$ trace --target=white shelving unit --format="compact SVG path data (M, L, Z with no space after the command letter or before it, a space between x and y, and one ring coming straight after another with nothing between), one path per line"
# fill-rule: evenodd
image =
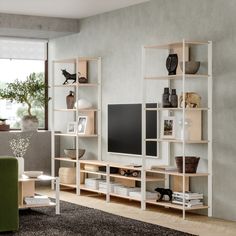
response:
M146 203L182 210L184 220L185 218L185 212L191 210L208 209L208 217L212 216L212 41L203 42L182 40L182 42L173 43L162 45L144 46L142 49L142 84L143 90L142 95L143 99L142 110L142 180L142 209L146 209ZM208 180L207 195L208 201L207 205L193 207L189 208L185 207L185 200L183 201L183 205L177 205L170 202L159 202L147 200L145 199L146 181L146 172L158 173L167 176L182 176L182 186L183 194L185 191L185 181L186 177L203 177ZM159 137L156 139L148 139L145 137L146 131L146 111L156 111L159 118L161 113L164 112L171 113L182 112L182 120L185 120L186 112L189 111L201 111L207 113L207 140L186 140L185 136L181 139L161 139L159 125L158 128ZM207 107L195 108L172 108L146 108L147 84L149 80L156 80L157 82L161 80L166 80L168 85L173 81L178 80L181 84L182 92L186 93L186 81L194 80L195 82L199 80L206 80L207 92ZM186 57L186 48L196 47L200 47L205 45L207 48L207 73L199 74L185 74L185 63L183 63L183 72L175 75L166 75L148 76L146 75L147 57L148 50L167 50L168 54L173 49L177 49L182 52L182 61L189 61ZM153 141L157 142L157 146L162 145L164 142L168 144L168 150L166 154L169 162L171 160L170 151L171 145L178 143L182 145L183 167L183 173L152 170L147 170L146 164L148 157L146 157L146 141ZM208 173L201 173L191 174L185 173L185 166L186 146L189 144L207 145L207 151ZM185 104L185 98L183 95L183 104ZM183 134L184 133L185 125L183 125ZM160 152L158 149L158 153L160 156ZM160 120L158 122L160 125Z
M80 140L83 139L97 138L97 159L101 161L101 82L102 84L101 75L101 57L79 57L75 58L61 60L57 60L53 61L53 79L51 87L52 89L52 111L51 122L52 132L51 139L52 147L51 156L52 154L51 163L51 172L53 177L59 174L55 172L55 162L66 163L66 162L76 166L76 184L68 184L60 183L61 186L63 186L76 189L76 193L80 195L80 179L79 156ZM67 109L66 106L66 100L65 100L69 90L73 90L75 97L76 102L80 97L80 93L84 88L89 89L97 89L97 106L89 109L78 109L78 106L72 109ZM64 156L65 155L55 156L55 137L63 138L61 137L68 137L74 143L74 147L76 150L76 159L72 159ZM95 112L95 119L96 133L90 134L78 134L78 118L82 112L84 116L88 112ZM96 69L96 81L90 81L90 75L88 75L88 83L79 83L79 62L85 62L89 65L91 63L96 63L95 67ZM63 70L63 66L68 65L69 63L71 67L73 67L76 74L76 83L69 83L64 85L59 83L57 79L58 71L58 64ZM66 133L66 127L63 127L63 130L57 130L57 127L55 127L55 122L61 120L60 114L66 114L66 113L70 114L74 119L66 121L69 122L76 122L76 133ZM62 93L60 99L65 99L64 105L56 106L56 98L55 93L57 89L62 89ZM90 150L86 150L87 153ZM67 94L64 92L67 91Z
M84 173L84 176L92 175L98 177L102 177L106 179L107 188L107 192L101 191L98 189L92 189L87 187L83 184L84 183L80 184L80 190L83 190L96 193L103 194L106 196L106 201L110 203L110 197L115 197L127 199L137 201L141 203L141 199L136 198L134 197L117 194L109 191L110 183L111 181L123 184L125 184L126 187L130 185L136 185L136 182L141 182L141 178L140 176L136 177L130 176L124 176L118 173L110 173L110 168L114 168L130 170L135 171L141 171L141 168L128 165L122 165L122 164L105 161L89 160L81 160L79 161L80 167L80 173ZM160 178L155 172L154 175L148 176L146 177L146 181L149 182L163 182L165 178ZM84 166L86 165L90 165L100 167L106 167L106 172L97 171L85 170Z

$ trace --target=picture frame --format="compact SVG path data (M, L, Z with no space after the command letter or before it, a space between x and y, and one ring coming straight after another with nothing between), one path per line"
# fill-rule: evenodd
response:
M164 116L163 118L162 116L161 131L161 138L164 139L175 139L175 117L171 116Z
M88 118L87 116L79 116L78 119L78 134L84 134L86 133L86 129Z
M67 133L74 134L76 133L76 122L69 122L67 125Z

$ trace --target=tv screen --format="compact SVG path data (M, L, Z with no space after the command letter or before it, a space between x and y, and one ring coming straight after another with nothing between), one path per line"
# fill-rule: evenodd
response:
M141 104L113 104L108 106L108 152L123 153L127 154L142 155L142 108ZM146 138L157 138L157 116L156 111L147 111L146 114ZM157 156L157 146L156 142L146 142L146 155L153 156ZM146 104L147 107L157 107L157 104Z

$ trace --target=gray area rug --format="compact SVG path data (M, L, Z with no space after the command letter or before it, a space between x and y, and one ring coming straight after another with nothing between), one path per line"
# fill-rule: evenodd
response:
M156 225L143 222L123 217L108 213L95 209L85 207L61 201L61 215L55 215L55 208L51 207L34 209L20 210L20 230L16 233L2 233L1 235L16 235L33 236L51 236L55 235L66 236L82 235L89 236L116 236L129 236L134 235L151 236L155 235L164 236L189 236L190 234L174 230Z

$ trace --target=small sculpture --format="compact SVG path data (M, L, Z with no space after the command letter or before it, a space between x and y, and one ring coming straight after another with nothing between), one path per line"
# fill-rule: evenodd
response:
M123 176L128 176L137 177L141 175L141 172L136 170L130 170L124 169L120 169L120 174Z
M63 84L64 85L70 82L67 81L69 80L73 80L73 83L77 82L76 81L76 74L70 74L70 73L66 71L66 69L65 69L63 70L62 71L63 76L64 75L66 79Z
M73 83L77 82L76 81L76 74L70 74L70 73L65 70L67 69L63 69L62 72L62 73L65 77L66 78L63 84L64 85L69 83L68 80L73 80L72 84ZM79 83L87 83L88 81L88 79L84 77L80 77L81 74L82 73L78 72L79 76Z
M186 92L185 94L184 92L185 100L185 107L188 108L199 108L200 106L201 97L196 93L194 92ZM183 95L182 93L179 99L179 104L182 109L183 105Z
M169 199L167 200L170 201L172 200L172 195L173 193L171 189L160 188L156 188L155 190L157 193L158 198L157 199L156 201L160 201L164 199L163 198L165 195L168 196Z
M169 55L166 60L166 67L168 71L168 75L176 75L176 71L178 64L178 55L176 54L169 54Z

